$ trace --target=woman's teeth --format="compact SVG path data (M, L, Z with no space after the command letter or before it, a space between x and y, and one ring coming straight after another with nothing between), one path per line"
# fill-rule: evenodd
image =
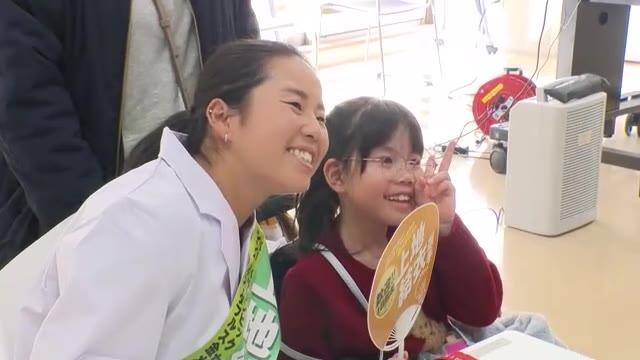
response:
M291 149L287 151L304 162L309 163L307 164L312 164L313 158L310 152L298 149Z
M391 196L387 196L386 199L392 201L403 202L407 202L411 200L411 197L407 195L393 195Z

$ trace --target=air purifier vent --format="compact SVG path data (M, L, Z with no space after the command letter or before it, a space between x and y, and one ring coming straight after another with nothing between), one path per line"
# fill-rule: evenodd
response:
M602 137L602 104L597 103L592 105L574 110L568 112L566 121L562 173L562 181L560 195L560 219L564 220L591 210L597 206L599 169L601 156Z

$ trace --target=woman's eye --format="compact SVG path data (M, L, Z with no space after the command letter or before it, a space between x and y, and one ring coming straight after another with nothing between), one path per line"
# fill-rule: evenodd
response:
M295 108L300 111L302 110L302 105L300 103L296 102L288 102L287 104Z
M316 117L317 121L323 124L326 123L326 118L324 117Z

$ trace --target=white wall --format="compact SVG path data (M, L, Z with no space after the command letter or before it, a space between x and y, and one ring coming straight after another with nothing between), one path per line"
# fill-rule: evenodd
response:
M640 6L633 6L631 10L627 41L626 58L627 61L640 62Z
M503 0L503 29L505 29L503 36L503 47L507 52L511 52L532 55L536 54L540 34L542 27L545 4L546 0ZM545 29L541 44L541 50L542 56L545 56L558 33L560 29L560 23L562 4L562 0L549 0L549 4ZM556 55L557 44L552 47L552 55Z

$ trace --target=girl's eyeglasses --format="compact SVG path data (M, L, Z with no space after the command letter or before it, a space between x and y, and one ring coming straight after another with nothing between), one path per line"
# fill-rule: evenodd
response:
M397 176L405 172L411 173L414 176L420 173L424 173L427 166L438 166L434 163L430 164L427 160L414 159L408 160L400 158L396 158L388 156L373 158L349 158L344 160L351 161L358 161L376 163L391 176Z

